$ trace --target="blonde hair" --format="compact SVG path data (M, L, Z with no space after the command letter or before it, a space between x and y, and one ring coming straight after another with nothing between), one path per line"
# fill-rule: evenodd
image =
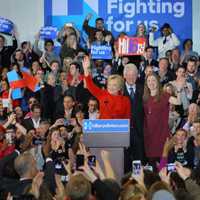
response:
M113 75L110 75L108 78L107 83L108 83L112 80L116 80L118 85L119 91L123 91L124 85L124 79L119 75L115 75L117 74Z
M174 97L177 96L175 94L175 90L174 86L170 83L166 83L163 87L163 91L166 92L167 92L167 87L169 87L171 89L172 93L173 94L169 94Z
M147 191L146 190L142 185L138 184L130 184L126 186L123 190L121 194L121 200L128 200L134 198L141 198L142 196L146 196Z

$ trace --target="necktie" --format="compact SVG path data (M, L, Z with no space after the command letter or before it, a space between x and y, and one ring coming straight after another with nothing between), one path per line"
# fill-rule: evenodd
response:
M167 40L166 36L163 41L163 44L165 44Z
M134 91L133 87L131 87L129 88L130 94L130 96L133 101L134 98Z

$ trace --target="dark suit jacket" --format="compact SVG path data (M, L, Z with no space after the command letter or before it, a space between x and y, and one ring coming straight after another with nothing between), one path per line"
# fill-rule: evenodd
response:
M60 118L64 118L65 113L64 108L64 106L62 105L56 110L55 117L54 119L56 120ZM71 118L75 118L75 108L72 109Z
M158 67L158 61L154 59L150 60L152 61L150 63L149 61L145 59L144 61L145 67L148 65L149 65L153 66Z
M0 192L2 191L11 192L12 195L18 196L24 193L26 189L27 188L32 185L32 180L30 179L22 180L20 181L19 179L13 178L4 177L3 171L8 162L10 162L12 159L13 163L15 159L18 155L15 151L14 152L0 160ZM52 161L48 161L45 165L44 170L44 180L43 182L48 188L52 194L55 194L55 191L56 185L54 177L55 173L55 169L54 165Z
M25 128L29 131L29 130L34 129L34 125L32 119L30 118L26 119L25 118L22 122L22 124L24 127Z
M144 116L143 105L143 86L138 83L136 83L136 89L135 94L133 99L131 99L128 90L125 84L124 89L124 95L128 96L130 99L131 103L131 117L130 136L130 148L126 149L125 150L125 171L128 172L132 167L132 161L135 160L141 160L142 162L145 160L144 145L143 125Z
M17 42L16 38L13 38L13 45L11 46L4 46L3 48L0 52L0 66L3 67L9 68L11 63L11 56L17 48Z
M125 84L124 89L124 95L129 97L131 102L131 127L135 128L134 129L134 134L137 134L137 136L143 138L143 122L144 118L143 103L143 86L137 83L136 85L136 89L133 101L132 99L131 99L127 88Z

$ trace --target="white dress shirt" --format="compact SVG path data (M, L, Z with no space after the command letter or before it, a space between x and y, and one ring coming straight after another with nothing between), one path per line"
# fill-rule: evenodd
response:
M180 41L174 33L173 33L166 37L166 41L164 44L165 36L157 38L158 39L154 39L154 34L155 33L151 32L149 34L149 43L151 46L158 47L158 59L161 58L166 57L166 55L165 55L168 50L171 50L180 45Z

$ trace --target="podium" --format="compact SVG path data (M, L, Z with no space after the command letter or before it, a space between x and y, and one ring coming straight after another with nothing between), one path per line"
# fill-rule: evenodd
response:
M113 168L118 180L120 180L122 177L124 173L124 149L125 147L129 147L130 143L130 129L129 120L127 119L117 119L115 120L84 120L83 125L83 139L86 146L89 147L92 154L96 155L97 159L100 163L101 167L103 167L101 158L100 153L101 150L105 150L109 151L110 155L110 160Z

